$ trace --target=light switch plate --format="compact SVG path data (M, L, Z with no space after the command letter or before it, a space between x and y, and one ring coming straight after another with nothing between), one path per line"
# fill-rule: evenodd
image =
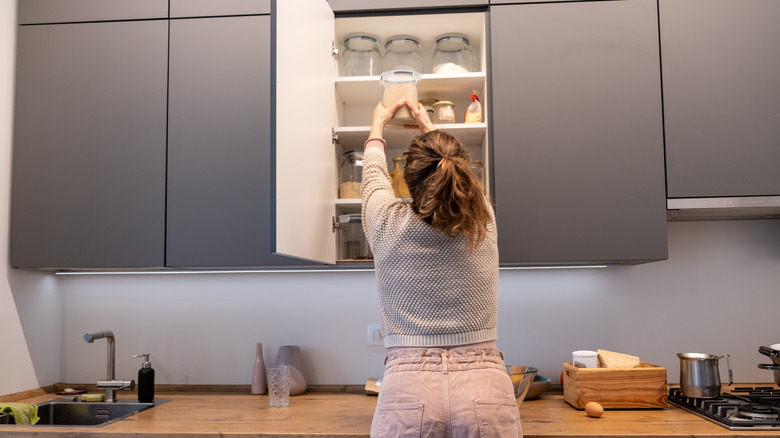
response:
M382 337L380 324L367 324L367 345L378 346L384 346L383 338Z

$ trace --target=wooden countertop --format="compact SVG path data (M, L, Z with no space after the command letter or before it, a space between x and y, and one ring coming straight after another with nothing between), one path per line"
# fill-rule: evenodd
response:
M171 401L104 427L81 427L0 425L0 436L4 438L31 437L84 438L139 437L171 438L198 437L267 437L274 436L297 437L368 437L377 397L348 393L309 392L292 398L289 408L269 408L267 396L235 393L167 393L158 391L157 397ZM674 406L663 409L637 410L607 410L601 418L591 418L567 404L560 393L549 392L536 399L523 402L519 407L525 438L544 437L566 438L571 437L718 437L769 436L780 437L780 432L753 432L731 431ZM40 394L16 400L22 402L35 404L61 397L53 394ZM131 394L120 394L120 398L131 398Z

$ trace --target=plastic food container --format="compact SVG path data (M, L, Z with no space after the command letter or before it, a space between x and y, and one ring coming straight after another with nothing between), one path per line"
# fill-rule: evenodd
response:
M383 105L390 106L401 99L407 99L410 103L418 102L417 84L421 77L419 73L415 71L405 70L395 70L382 73L380 80L383 90ZM416 120L413 117L410 111L406 106L402 106L390 121L391 124L416 124Z
M422 72L423 67L422 54L419 41L415 37L401 35L392 37L385 43L385 55L383 61L384 71L397 70L409 70L417 72Z
M363 34L349 35L344 42L344 49L339 59L339 71L341 76L375 76L380 74L382 70L382 59L377 38L371 35Z
M433 69L431 70L436 74L458 74L472 71L473 67L473 57L470 43L466 36L459 34L447 34L436 38L432 60Z
M453 102L449 101L437 101L432 107L434 112L433 123L436 124L455 123L455 115L454 106Z
M371 260L373 257L362 227L362 218L361 214L347 214L339 216L338 238L339 246L339 260Z

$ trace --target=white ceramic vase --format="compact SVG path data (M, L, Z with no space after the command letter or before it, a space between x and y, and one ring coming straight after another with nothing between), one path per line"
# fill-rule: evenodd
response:
M304 370L302 353L299 346L281 346L278 351L275 362L275 366L287 365L290 369L291 377L290 394L291 396L303 394L306 390L308 386Z
M265 394L267 391L267 383L265 365L263 357L263 343L256 343L256 355L253 368L251 391L252 394Z

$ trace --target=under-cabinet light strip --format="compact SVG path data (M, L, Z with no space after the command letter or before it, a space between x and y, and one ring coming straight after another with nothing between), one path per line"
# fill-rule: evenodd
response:
M299 269L281 270L277 269L265 270L188 270L154 271L65 271L55 272L56 275L162 275L185 274L235 274L258 273L326 273L359 272L372 272L375 268L368 268L364 269ZM594 269L611 267L611 265L583 265L579 266L553 266L521 267L500 267L499 270L540 270L563 269Z

